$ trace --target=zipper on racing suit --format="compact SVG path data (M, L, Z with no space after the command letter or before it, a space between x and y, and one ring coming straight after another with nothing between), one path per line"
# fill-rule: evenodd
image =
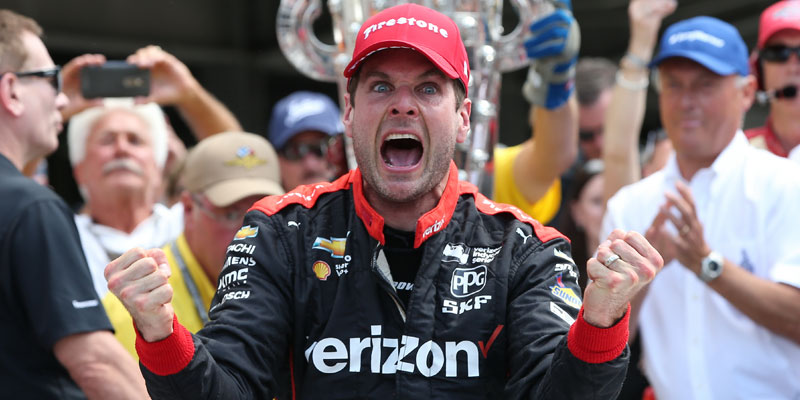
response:
M372 263L371 267L373 272L378 276L380 285L390 296L394 302L404 322L406 321L406 313L405 308L399 298L396 291L387 259L383 250L383 246L379 243L375 247L372 258Z

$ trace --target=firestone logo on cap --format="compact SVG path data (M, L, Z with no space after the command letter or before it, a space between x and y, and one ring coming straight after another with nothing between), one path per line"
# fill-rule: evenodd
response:
M455 22L443 13L418 4L408 3L388 8L369 18L362 26L356 39L353 57L344 70L344 76L349 79L357 70L362 61L376 52L387 49L410 48L420 52L449 77L459 80L468 92L469 74L468 56Z
M421 19L417 19L413 17L408 18L404 17L396 18L392 18L388 20L383 20L369 26L363 31L364 39L367 39L371 33L376 31L385 27L389 28L402 25L415 26L422 29L425 29L431 32L440 34L444 39L448 38L448 33L446 29Z

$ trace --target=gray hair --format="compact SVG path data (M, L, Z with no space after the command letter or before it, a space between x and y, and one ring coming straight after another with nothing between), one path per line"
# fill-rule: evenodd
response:
M67 137L70 163L73 167L82 161L86 155L86 146L89 134L97 121L110 112L122 109L130 112L138 116L149 126L152 139L154 158L157 166L163 169L167 156L168 129L164 114L159 105L155 103L150 103L142 105L135 105L132 99L105 99L103 106L93 107L73 116L69 121Z

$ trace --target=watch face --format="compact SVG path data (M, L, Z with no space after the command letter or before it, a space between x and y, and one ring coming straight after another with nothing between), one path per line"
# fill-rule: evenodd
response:
M703 259L701 266L701 270L700 277L703 281L708 282L716 278L721 274L723 265L723 258L717 253L713 252Z
M714 260L711 260L708 264L708 268L710 272L717 272L720 268L720 264Z

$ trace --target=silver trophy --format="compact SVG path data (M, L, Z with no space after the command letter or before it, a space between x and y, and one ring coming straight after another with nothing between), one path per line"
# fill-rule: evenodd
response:
M471 71L469 91L472 100L471 131L466 141L458 146L454 158L459 168L461 179L473 183L485 194L492 196L491 159L498 137L498 121L501 74L528 66L530 62L526 55L523 42L527 37L529 25L542 15L553 11L553 5L547 0L508 0L519 17L519 22L508 34L502 25L503 0L417 0L412 2L435 9L452 18L458 26L468 54ZM322 12L320 0L281 0L277 20L277 38L282 51L290 62L303 74L320 81L337 82L340 104L346 91L346 81L342 72L350 60L359 28L367 18L386 8L410 2L395 0L328 0L327 4L332 18L334 44L323 43L313 33L313 23ZM348 165L355 166L352 149L348 148Z

